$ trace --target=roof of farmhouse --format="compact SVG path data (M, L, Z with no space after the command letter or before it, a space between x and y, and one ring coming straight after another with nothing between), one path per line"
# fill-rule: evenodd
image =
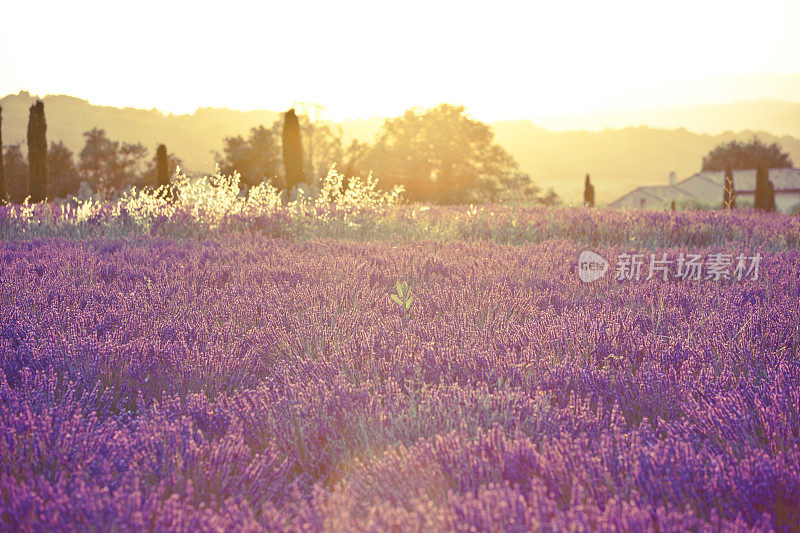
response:
M703 200L716 199L724 185L724 171L701 171L673 185L640 186L636 188L609 204L612 207L622 207L627 199L632 195L650 197L655 201L661 202L691 198ZM776 168L769 170L769 178L773 184L776 194L800 192L800 168ZM740 194L751 194L755 191L756 170L750 169L734 170L734 190Z

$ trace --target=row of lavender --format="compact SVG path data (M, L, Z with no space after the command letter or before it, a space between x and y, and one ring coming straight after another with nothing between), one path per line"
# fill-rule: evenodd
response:
M800 330L798 324L800 251L737 243L703 250L763 256L758 279L715 281L668 279L580 282L575 270L582 247L567 239L515 247L494 243L400 243L293 242L237 233L218 239L176 241L152 237L117 240L6 242L0 250L0 529L239 530L476 529L793 530L800 512ZM407 314L388 297L400 279L409 283L415 299ZM606 258L633 251L633 247L601 246L595 250ZM660 249L673 259L685 249Z
M680 246L710 246L735 241L750 247L762 246L772 250L800 247L800 217L761 213L755 210L662 212L635 210L598 210L583 208L519 208L507 206L436 207L415 205L394 205L396 195L387 200L377 193L372 192L330 202L325 198L280 205L280 197L253 193L248 197L239 196L238 187L198 187L184 190L183 203L170 204L161 199L142 194L113 203L41 204L0 206L0 240L30 240L59 237L73 239L126 239L141 236L172 238L208 238L239 232L278 238L313 239L389 240L415 242L427 240L465 241L490 241L512 244L536 243L562 238L590 245L609 244L653 249Z

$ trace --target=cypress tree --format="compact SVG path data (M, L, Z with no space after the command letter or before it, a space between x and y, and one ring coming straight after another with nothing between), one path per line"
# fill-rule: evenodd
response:
M282 146L283 160L285 172L285 185L287 192L304 180L303 167L303 155L300 128L298 119L293 108L285 113L282 135Z
M156 186L159 187L163 186L165 187L170 184L169 165L166 147L164 144L160 144L157 149L156 156Z
M759 163L756 172L756 183L754 197L754 207L758 209L766 209L766 198L768 175L763 163Z
M773 212L776 210L775 199L775 195L774 186L771 180L767 179L766 182L764 197L764 209L768 212Z
M3 159L2 129L2 108L0 105L0 205L3 205L7 200L5 185L5 169Z
M27 136L28 144L29 192L32 203L38 203L46 200L47 194L48 172L46 130L46 124L43 103L38 100L30 108Z
M166 146L164 144L160 144L157 149L156 154L156 187L161 189L160 195L169 200L172 200L173 193L170 186L170 175L168 157Z
M584 200L584 205L590 207L594 207L595 199L594 188L590 180L590 176L591 175L587 174L585 179Z
M724 195L723 206L727 209L733 209L735 206L735 192L733 174L733 170L730 164L727 164L725 170Z

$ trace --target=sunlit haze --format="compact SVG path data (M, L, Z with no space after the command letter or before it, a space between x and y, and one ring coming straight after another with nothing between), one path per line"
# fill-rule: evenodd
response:
M0 46L4 53L0 74L0 93L71 94L98 104L162 109L174 113L190 113L199 107L228 107L236 109L283 109L297 102L317 102L335 119L398 114L408 107L450 102L463 104L479 119L494 120L652 105L671 105L759 98L799 99L776 75L769 84L748 85L748 74L800 74L800 33L796 28L800 7L796 0L767 0L760 2L683 0L657 4L635 0L552 2L407 2L395 3L346 1L313 3L189 2L142 1L123 5L98 0L73 2L4 2L0 12ZM706 91L692 80L711 80Z

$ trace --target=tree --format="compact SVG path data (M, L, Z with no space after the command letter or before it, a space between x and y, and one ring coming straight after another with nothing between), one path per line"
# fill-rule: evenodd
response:
M586 174L585 182L584 195L584 205L588 207L594 207L595 199L594 187L591 183L589 174Z
M49 192L51 197L56 198L65 198L77 194L79 189L81 180L74 159L73 154L61 140L57 143L51 142L48 152L49 184Z
M324 107L318 104L305 102L298 104L299 109L295 107L295 113L297 117L300 129L304 176L306 180L311 183L317 182L326 175L332 164L337 163L342 163L343 153L342 137L343 133L340 125L318 120L324 111ZM282 131L282 121L278 120L273 127L278 131Z
M545 194L541 198L537 198L537 203L541 204L541 205L550 207L558 205L562 202L559 197L550 187Z
M307 181L314 181L326 175L331 165L342 161L343 154L342 143L342 132L340 127L325 123L319 123L311 122L307 116L301 115L298 118L301 134L301 149L304 156L303 167L305 171L304 174ZM302 145L308 149L302 151Z
M770 179L766 179L766 185L764 195L764 209L768 212L773 212L776 210L775 197L775 193L774 186Z
M4 205L7 201L7 197L5 185L5 170L3 158L2 130L2 106L0 106L0 205Z
M529 175L521 171L516 171L500 175L493 179L483 181L481 184L482 191L480 196L492 203L543 203L539 196L540 188L533 183Z
M44 111L44 104L38 99L30 108L27 134L28 148L29 192L32 203L38 203L46 200L48 192L48 154L46 136L46 123Z
M28 167L19 144L7 146L4 157L6 184L6 191L10 202L19 204L22 203L29 193L29 186Z
M299 122L294 109L291 109L285 113L282 134L282 150L285 178L285 184L286 190L290 190L304 180L303 165L303 153L300 128Z
M734 140L726 144L715 147L703 158L702 170L724 170L728 165L733 169L756 169L759 163L763 163L768 168L785 168L793 166L791 159L787 153L783 153L777 143L766 145L755 136L750 142L745 144Z
M756 178L756 183L754 195L754 207L758 209L766 210L768 202L767 196L768 184L768 173L766 167L762 162L757 165Z
M326 175L332 164L337 163L342 163L344 152L342 144L342 130L340 126L326 122L314 121L307 115L295 113L300 129L300 149L303 155L303 180L313 184ZM273 131L282 135L284 120L278 120L273 125Z
M102 195L107 195L115 191L120 191L131 185L142 185L143 177L145 173L145 162L148 149L141 144L122 143L108 139L104 129L94 128L84 133L85 145L79 155L79 169L85 179L97 189Z
M88 183L93 186L96 190L103 191L110 188L114 180L113 176L116 172L119 143L112 141L106 137L105 130L96 128L83 133L85 140L85 144L79 155L79 170Z
M121 142L117 159L117 170L113 184L114 190L121 191L130 186L136 185L141 186L146 170L148 149L140 143L132 144L134 143Z
M735 193L733 171L732 166L728 164L725 169L725 181L724 188L723 207L727 209L733 209L735 206Z
M164 144L160 144L157 149L156 154L156 187L167 187L170 183L170 174L168 158L166 147Z
M171 183L171 178L172 174L177 168L182 166L182 161L175 155L167 152L165 144L161 144L157 147L156 154L144 174L142 184L144 187L163 188L159 194L164 198L171 201L175 199L178 191Z
M368 169L365 168L365 163L369 153L370 148L369 144L360 142L355 138L348 147L343 151L342 158L342 168L338 170L347 177L358 176L367 173Z
M231 175L235 172L241 173L243 185L251 186L259 184L266 179L273 182L277 186L276 179L279 173L280 165L280 155L275 133L262 125L251 129L248 139L244 139L241 135L234 137L226 137L223 141L224 158L217 153L217 161L223 174Z
M505 183L514 182L519 169L512 156L494 142L494 134L490 127L467 117L465 107L443 104L422 113L409 110L400 117L386 121L366 162L385 186L404 185L407 199L414 201L432 201L438 203L465 203L491 200L486 191L495 191Z

